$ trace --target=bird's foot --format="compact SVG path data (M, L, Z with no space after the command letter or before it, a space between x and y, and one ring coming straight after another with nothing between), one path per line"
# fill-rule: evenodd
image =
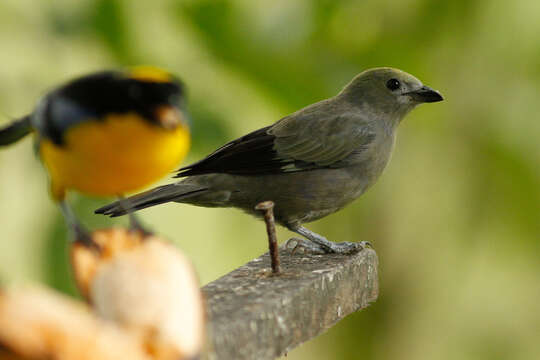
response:
M297 238L291 238L286 242L285 247L290 250L291 250L291 254L295 254L297 251L302 254L314 254L318 255L321 254L325 254L328 252L323 247L315 243L308 240Z
M331 252L331 253L344 254L353 254L359 252L363 250L367 247L372 247L371 243L368 241L362 241L360 242L346 242L332 243Z
M129 213L129 218L130 226L129 231L134 232L140 233L143 238L145 238L153 235L153 232L147 229L143 226L139 220L133 213Z
M94 249L98 251L101 250L99 245L93 241L92 235L90 231L86 227L81 224L75 215L71 208L65 200L60 202L60 207L66 224L68 228L71 233L71 242L80 244L85 247Z
M327 245L318 244L312 241L296 238L290 238L286 244L286 248L291 250L292 254L300 250L303 254L307 253L314 254L328 254L332 253L337 254L353 254L361 251L367 247L373 247L369 241L355 242L347 242L331 243Z
M140 221L136 215L129 211L133 208L131 208L131 204L129 200L121 195L118 195L118 203L121 209L128 213L130 226L129 227L130 232L134 233L138 233L144 238L152 236L153 232L145 228ZM109 215L105 211L104 214Z
M92 235L87 229L78 223L76 223L71 225L71 230L73 238L73 242L81 245L86 248L93 249L99 252L101 251L101 246L93 240Z

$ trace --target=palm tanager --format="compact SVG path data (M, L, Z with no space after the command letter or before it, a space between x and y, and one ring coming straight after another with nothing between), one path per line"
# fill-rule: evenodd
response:
M394 145L397 127L408 112L421 103L444 100L439 92L425 85L412 75L393 68L374 68L360 73L336 96L310 105L268 126L252 132L224 145L203 159L179 170L176 178L184 178L178 182L158 187L131 197L124 202L116 202L100 208L96 212L114 217L163 203L176 202L206 207L235 207L255 216L262 216L254 208L259 202L271 200L275 203L275 218L278 223L308 240L299 240L306 251L330 253L351 253L363 249L363 242L332 242L302 225L336 212L357 198L376 182L389 161Z

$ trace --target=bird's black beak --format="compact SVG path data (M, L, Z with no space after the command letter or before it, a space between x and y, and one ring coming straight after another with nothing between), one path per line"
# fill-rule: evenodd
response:
M419 102L438 102L443 100L443 98L441 94L437 91L427 86L422 86L420 89L407 93L410 96L416 101Z

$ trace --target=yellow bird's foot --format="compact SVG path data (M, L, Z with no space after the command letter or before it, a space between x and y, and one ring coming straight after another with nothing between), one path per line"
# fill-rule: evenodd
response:
M87 229L83 227L79 224L71 225L71 230L73 234L74 238L73 242L78 243L88 248L93 249L99 252L101 251L101 247L97 243L93 241L92 235Z
M101 247L93 241L91 233L80 223L74 214L71 208L64 199L63 201L60 202L60 207L66 223L72 235L72 242L79 243L89 248L93 248L99 251Z
M132 207L128 199L120 195L118 202L120 207L128 213L130 226L129 228L131 232L137 232L141 234L143 238L148 237L153 235L154 233L144 227L138 218L131 210Z
M144 238L151 236L155 233L147 229L143 226L138 218L135 214L131 213L129 213L129 221L130 225L129 230L132 232L139 232L142 236Z

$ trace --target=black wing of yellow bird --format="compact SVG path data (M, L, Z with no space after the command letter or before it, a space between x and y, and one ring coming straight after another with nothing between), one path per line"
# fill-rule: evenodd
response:
M78 78L48 93L41 99L33 112L0 131L0 145L6 145L14 142L34 131L38 153L49 174L52 195L55 201L60 202L65 215L75 223L74 218L65 201L66 191L71 189L95 196L116 196L135 191L154 182L172 171L186 155L190 144L190 136L186 117L183 107L183 87L179 80L162 70L151 67L140 67L125 71L103 71Z
M360 250L363 244L350 242L334 243L302 226L302 224L316 220L338 211L363 194L381 175L389 160L394 144L396 129L407 113L421 103L441 101L442 97L438 92L424 85L410 74L391 68L375 68L359 74L336 96L308 106L282 119L268 127L262 128L226 144L199 162L180 169L177 177L184 178L176 183L163 186L129 198L131 206L127 209L121 207L119 203L114 203L95 211L106 215L117 216L166 202L176 202L209 207L235 207L255 216L261 216L254 208L260 202L270 200L275 203L274 214L277 222L310 241L294 240L305 248L318 252L347 253Z

